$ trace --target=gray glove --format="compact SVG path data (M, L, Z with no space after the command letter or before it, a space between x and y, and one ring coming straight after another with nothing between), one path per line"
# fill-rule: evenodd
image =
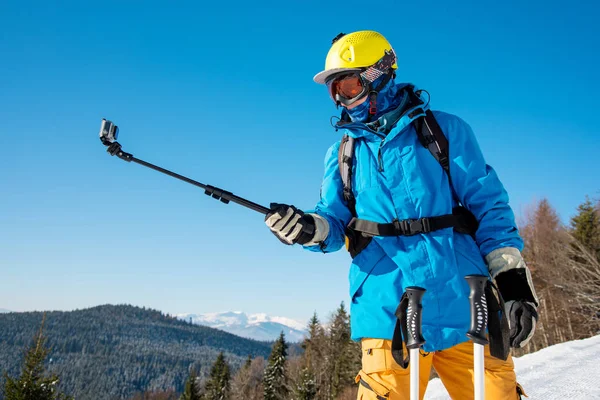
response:
M514 348L520 348L526 345L533 336L538 318L537 308L539 304L532 281L530 272L525 263L518 249L507 247L495 250L486 256L491 276L495 278L498 289L505 303L505 313L508 320L510 332L510 346Z
M316 214L306 214L300 210L293 206L283 204L271 203L271 211L265 216L265 222L272 232L282 243L290 245L295 244L310 246L320 243L328 236L329 226L325 219Z

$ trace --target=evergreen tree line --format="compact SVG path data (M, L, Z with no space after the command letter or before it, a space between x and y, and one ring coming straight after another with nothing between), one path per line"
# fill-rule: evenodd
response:
M64 312L55 311L44 313L36 312L0 314L0 400L4 399L5 376L15 377L22 373L23 349L32 346L32 339L40 330L40 322L45 314L44 332L48 339L46 343L49 351L46 361L48 373L60 376L60 389L79 400L102 400L127 399L139 392L149 390L181 393L190 369L196 370L200 376L207 376L214 361L220 352L224 352L231 366L236 370L243 365L248 354L267 357L271 349L271 343L257 341L236 336L223 331L182 321L154 310L126 305L105 305L87 309Z
M219 353L210 370L208 377L203 378L201 372L193 366L180 396L174 389L148 391L135 394L130 400L232 400L236 399L263 400L348 400L357 397L354 377L360 368L360 346L350 339L350 317L343 302L331 318L327 328L323 327L315 312L308 325L308 333L301 345L303 351L301 355L290 356L288 347L283 331L275 342L267 361L261 356L253 358L249 355L244 365L232 375L232 369L223 352ZM4 372L5 383L2 392L5 400L74 400L58 389L61 378L55 373L48 373L46 369L50 351L43 331L44 325L43 321L41 328L26 351L20 375L15 378Z
M360 368L361 353L359 344L352 341L350 337L350 318L343 302L332 316L327 327L322 326L316 312L309 322L307 335L301 344L303 351L301 355L293 356L288 355L288 345L282 332L274 344L270 355L266 361L262 357L248 358L244 366L233 376L222 353L216 360L206 381L202 381L193 371L186 382L185 391L178 400L232 400L237 399L256 400L348 400L356 398L356 386L354 379Z

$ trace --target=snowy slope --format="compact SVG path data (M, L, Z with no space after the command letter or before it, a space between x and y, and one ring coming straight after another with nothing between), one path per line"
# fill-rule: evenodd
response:
M521 383L530 400L583 400L600 399L600 335L591 338L559 344L519 358L514 359L518 381ZM425 396L425 400L435 400L450 399L439 379L434 379L430 383Z
M253 314L247 315L245 312L235 311L233 312L197 314L178 314L177 317L182 320L191 321L196 324L207 326L225 331L242 337L265 341L271 341L277 339L281 332L283 331L288 342L298 342L302 340L306 332L305 325L299 322L288 318L282 317L269 316L265 314Z

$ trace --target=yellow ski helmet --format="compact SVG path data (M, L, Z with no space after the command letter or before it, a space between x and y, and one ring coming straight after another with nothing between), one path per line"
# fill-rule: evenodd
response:
M341 72L359 71L371 66L378 62L387 52L393 51L391 45L384 36L377 32L365 30L367 31L359 31L348 34L341 34L334 38L332 46L327 55L325 65L325 70L319 73L313 78L316 83L323 84L332 76ZM395 61L390 68L397 69L397 65Z

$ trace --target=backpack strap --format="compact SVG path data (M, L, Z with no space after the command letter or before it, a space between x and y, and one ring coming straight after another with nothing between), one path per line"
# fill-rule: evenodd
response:
M412 122L420 143L429 151L438 162L447 175L452 194L456 201L461 204L455 192L450 172L449 163L449 143L444 133L432 112L429 108L425 112L425 116L418 118ZM412 101L421 101L414 92L412 87L408 87L408 91ZM412 112L414 113L422 113L424 109L420 108Z
M431 110L427 110L424 117L419 118L413 122L419 140L424 147L426 147L442 167L449 177L450 176L449 163L449 145L446 137L434 116Z
M354 153L354 138L346 134L342 138L338 154L338 163L343 186L343 196L352 215L356 218L356 208L355 210L356 201L352 189L352 173Z
M356 209L356 200L352 190L352 174L354 154L354 149L355 139L347 134L342 137L338 155L338 164L343 186L343 198L354 220L357 216ZM352 258L359 254L365 248L366 248L372 239L372 236L368 236L364 235L360 232L353 230L348 225L345 229L346 243L346 247Z

